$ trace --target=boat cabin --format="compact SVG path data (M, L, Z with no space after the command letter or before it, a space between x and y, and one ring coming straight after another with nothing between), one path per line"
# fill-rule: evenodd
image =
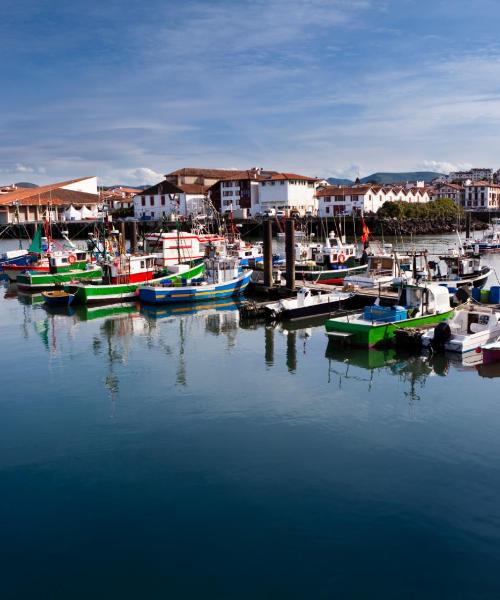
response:
M336 238L328 240L327 244L303 244L299 243L295 244L295 253L296 261L302 262L305 261L310 261L314 262L318 265L323 265L329 267L334 264L341 264L345 262L350 258L356 257L356 247L352 244L344 244Z
M457 310L453 319L448 322L453 335L468 335L499 328L500 313L488 307L471 306L467 308Z
M480 257L471 255L465 255L461 256L444 256L440 257L440 262L428 261L429 270L432 272L434 279L438 279L458 280L477 275L482 272L481 261ZM442 265L444 262L444 268Z
M87 266L91 264L91 255L85 251L75 250L72 252L55 252L50 255L49 260L49 272L53 274L65 272L73 270L85 270Z
M227 282L235 279L240 275L239 260L237 257L217 257L213 258L207 258L205 261L205 269L206 279L208 283L215 284Z
M152 254L146 255L122 255L109 260L102 264L103 276L104 281L110 284L124 284L145 282L153 279L155 271L156 256Z

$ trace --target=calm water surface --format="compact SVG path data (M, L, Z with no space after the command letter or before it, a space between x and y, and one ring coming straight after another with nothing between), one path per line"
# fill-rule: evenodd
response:
M340 351L328 347L322 326L283 329L239 322L236 306L230 302L196 311L141 309L132 305L51 315L35 297L19 296L8 286L0 288L0 331L2 382L0 401L0 593L2 598L496 598L500 596L500 404L498 372L440 358L434 362L389 351Z

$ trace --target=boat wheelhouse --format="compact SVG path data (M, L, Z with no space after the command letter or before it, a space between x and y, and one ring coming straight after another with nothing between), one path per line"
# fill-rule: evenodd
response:
M48 289L77 280L87 280L100 279L102 275L101 267L92 263L92 255L85 251L76 250L71 252L55 252L50 255L49 260L49 272L24 271L18 274L17 279L18 288L31 290L42 289Z
M428 279L429 281L443 284L451 288L457 288L466 286L473 287L483 287L492 272L491 268L482 264L480 255L472 253L451 253L451 254L440 256L438 261L429 260L427 264L429 272Z
M361 264L356 255L356 247L352 244L345 244L337 238L329 238L325 244L305 244L299 243L295 244L296 276L297 280L310 281L325 284L342 284L346 276L354 274L365 273L367 264Z

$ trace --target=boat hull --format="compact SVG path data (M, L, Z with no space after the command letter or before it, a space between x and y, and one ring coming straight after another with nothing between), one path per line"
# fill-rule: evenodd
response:
M344 283L344 278L350 275L354 275L364 273L367 269L367 265L355 265L357 266L341 267L334 269L310 269L304 269L299 266L296 269L296 280L298 280L330 285L340 285Z
M251 270L237 278L230 281L219 284L211 284L196 286L174 286L170 287L158 286L146 286L139 288L139 297L141 301L150 304L175 303L184 303L211 300L241 295L247 287L251 276Z
M86 270L77 270L54 274L48 273L24 272L19 274L17 280L18 289L29 290L41 290L54 288L59 285L67 284L74 280L87 280L98 279L102 277L102 271L100 267L93 267L92 269Z
M484 365L496 363L500 363L500 347L496 346L497 347L487 348L483 348L482 353L483 363Z
M386 323L369 322L363 323L332 319L326 322L325 326L327 335L334 333L346 334L345 341L356 346L372 347L390 344L394 342L395 334L396 330L411 327L421 327L435 324L448 319L453 316L455 311L452 310L441 313ZM359 318L362 313L359 313L352 318Z
M42 296L45 302L49 306L53 306L58 307L71 305L74 299L74 295L69 293L64 293L59 295L54 295L50 292L42 292Z
M178 274L165 275L159 278L152 280L123 284L77 284L70 289L75 293L75 302L81 304L105 303L136 300L138 296L138 290L140 286L145 284L149 285L158 284L166 280L178 281L182 279L189 279L197 277L203 273L205 264L201 263L186 271Z

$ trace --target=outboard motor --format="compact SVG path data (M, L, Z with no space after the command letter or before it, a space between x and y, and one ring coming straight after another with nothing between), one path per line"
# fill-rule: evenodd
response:
M463 304L469 300L471 296L468 290L464 287L459 287L461 288L458 288L454 295L457 300L458 304Z
M442 321L435 327L433 339L431 341L431 347L434 352L444 352L444 348L446 343L451 339L451 330L449 325L446 321Z

